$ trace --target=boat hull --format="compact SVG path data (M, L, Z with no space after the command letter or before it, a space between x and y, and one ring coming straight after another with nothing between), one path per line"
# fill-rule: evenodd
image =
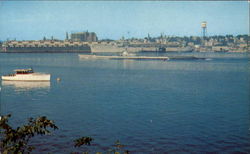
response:
M50 81L50 76L51 78L50 74L45 74L33 73L31 74L26 74L12 75L2 76L2 80L9 81Z

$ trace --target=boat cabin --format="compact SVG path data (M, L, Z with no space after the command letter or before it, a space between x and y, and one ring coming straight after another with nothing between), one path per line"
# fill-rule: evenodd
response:
M14 70L16 73L17 74L29 74L34 73L33 70L34 69L18 69Z

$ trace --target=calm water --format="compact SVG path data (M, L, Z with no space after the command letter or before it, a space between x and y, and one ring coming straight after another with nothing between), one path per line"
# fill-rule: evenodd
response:
M192 53L182 54L174 53L178 55L193 55L201 57L207 56L207 60L181 60L159 61L134 61L112 60L80 60L77 54L0 54L0 75L9 74L13 69L32 67L39 72L47 72L53 75L50 83L1 82L1 114L12 113L11 121L13 125L23 124L27 118L45 115L50 119L54 120L59 127L59 130L54 131L53 135L34 138L31 143L37 147L34 153L67 153L88 150L105 152L118 140L127 147L123 148L136 153L203 153L207 152L230 153L236 152L250 153L250 129L249 106L250 76L249 55L226 53L221 54L209 53ZM85 148L73 148L73 140L82 136L90 136L94 138L93 145ZM61 82L56 81L57 76L61 78Z

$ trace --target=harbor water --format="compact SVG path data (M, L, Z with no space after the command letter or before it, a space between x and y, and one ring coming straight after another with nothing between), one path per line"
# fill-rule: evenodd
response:
M55 54L55 53L24 54L11 53L13 54L0 53L0 75L9 74L15 69L32 67L34 71L50 73L52 77L50 82L21 82L1 81L1 115L11 114L10 123L15 127L24 124L29 117L46 116L55 122L59 129L54 131L48 136L34 137L29 144L36 146L34 153L66 153L86 151L95 152L107 152L118 139L124 145L123 149L129 150L133 153L205 153L209 152L226 153L250 153L250 95L250 75L249 54L243 53L169 53L159 54L163 56L188 56L205 57L205 59L180 59L164 61L158 60L133 60L79 59L78 54L72 53ZM78 148L74 147L74 139L87 135L94 139L91 145ZM160 56L153 54L148 55Z

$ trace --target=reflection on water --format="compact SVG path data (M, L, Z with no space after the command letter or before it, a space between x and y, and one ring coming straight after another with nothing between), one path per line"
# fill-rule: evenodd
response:
M49 89L50 87L50 82L35 82L19 81L2 81L2 86L7 86L14 87L16 91L26 91L30 90L45 89Z
M130 69L131 67L132 64L133 66L134 60L128 60L130 59L126 60L123 60L122 63L122 68L125 69Z

